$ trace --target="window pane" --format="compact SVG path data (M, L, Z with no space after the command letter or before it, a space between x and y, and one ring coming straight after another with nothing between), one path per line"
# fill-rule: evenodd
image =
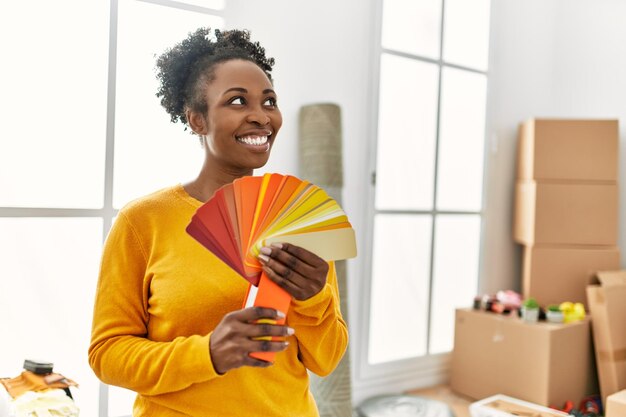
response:
M433 292L431 304L431 316L429 350L430 354L450 351L453 347L454 315L455 308L470 307L477 290L479 260L480 230L481 220L479 215L439 215L436 219L435 234L433 282Z
M444 46L443 51L444 61L481 70L487 70L488 64L489 32L490 8L490 0L445 0L444 31Z
M421 215L377 215L375 219L371 297L369 348L369 363L373 364L420 356L426 354L427 320L427 309L429 293L429 273L432 217Z
M0 362L0 376L17 376L21 372L24 359L29 358L46 360L53 363L56 371L76 381L81 387L75 391L75 399L83 416L98 416L98 396L99 382L89 367L87 356L91 330L92 313L102 242L102 220L93 218L0 218L0 315L0 326L4 340Z
M163 187L195 178L201 167L204 153L196 136L184 131L183 124L172 124L169 116L161 106L156 94L158 83L155 76L155 57L186 37L188 33L202 27L218 28L223 26L222 18L138 1L122 0L119 6L116 105L114 190L114 205L117 209L131 199Z
M440 49L441 5L441 0L384 0L383 7L382 46L385 48L417 55L434 58L439 58Z
M215 9L219 10L224 9L225 1L226 0L178 0L178 2L183 3L214 9Z
M376 188L376 208L381 209L432 209L434 170L438 77L438 69L435 65L384 54L381 58L381 66Z
M479 211L482 205L483 164L484 152L486 94L486 75L444 67L442 75L442 93L438 174L437 205L438 210Z
M137 395L136 393L130 390L115 386L109 386L108 389L109 396L108 407L108 413L110 417L124 417L132 415L134 401Z
M77 0L39 1L13 1L0 14L0 36L2 40L3 62L0 66L0 77L2 81L2 99L0 105L0 206L39 207L100 208L103 202L104 165L106 126L109 1L88 2Z

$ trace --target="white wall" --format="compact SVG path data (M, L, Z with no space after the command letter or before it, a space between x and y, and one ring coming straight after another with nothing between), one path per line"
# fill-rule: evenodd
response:
M265 170L298 174L297 160L298 113L301 106L319 102L332 102L341 106L344 149L344 196L343 205L357 233L359 247L365 245L359 233L365 226L363 203L367 188L367 161L370 140L369 123L371 71L370 65L373 34L370 29L372 3L355 0L334 1L330 0L305 1L282 0L265 1L245 0L229 0L224 14L227 28L244 28L250 30L253 40L259 41L266 49L266 53L276 59L273 77L284 122L272 155ZM357 261L349 263L351 287L358 286L360 273ZM350 318L355 316L358 300L351 302Z
M342 114L344 184L343 205L357 234L358 251L363 252L366 244L364 237L367 222L364 202L367 197L369 176L368 166L371 138L370 125L371 95L373 27L373 1L345 0L338 1L328 0L305 1L283 0L262 1L252 0L227 0L224 16L227 28L244 28L250 30L253 40L258 40L276 60L273 77L284 122L269 162L263 171L298 174L298 113L301 106L319 102L331 102L340 105ZM348 260L348 314L351 339L352 369L354 375L359 324L360 284L363 280L362 259ZM357 392L356 401L360 400Z
M489 151L486 184L485 256L483 262L483 291L490 292L505 288L519 288L521 247L513 243L511 237L517 123L531 117L620 118L620 164L623 164L626 147L626 55L622 52L626 41L626 2L619 0L492 0L491 64L488 127L488 138L492 141ZM626 242L626 216L621 209L619 242L623 251ZM620 207L626 207L625 169L620 170Z

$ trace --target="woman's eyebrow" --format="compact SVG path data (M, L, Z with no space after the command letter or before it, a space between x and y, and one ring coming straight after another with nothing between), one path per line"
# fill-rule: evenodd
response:
M248 90L244 88L240 87L233 87L228 89L222 94L226 94L232 91L233 91L244 93L248 94ZM270 94L268 93L276 94L274 90L269 88L264 90L263 89L263 94Z
M232 91L236 91L238 92L245 93L249 92L244 88L240 87L233 87L228 89L222 94L226 94Z

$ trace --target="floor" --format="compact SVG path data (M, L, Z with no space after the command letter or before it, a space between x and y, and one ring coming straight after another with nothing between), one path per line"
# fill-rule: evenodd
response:
M448 386L437 386L429 388L411 391L407 393L441 401L447 404L452 408L455 417L470 417L468 406L475 401L452 392Z

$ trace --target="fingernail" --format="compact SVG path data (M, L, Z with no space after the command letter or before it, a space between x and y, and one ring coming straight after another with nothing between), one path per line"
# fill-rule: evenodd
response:
M258 258L264 262L265 262L265 263L269 261L269 258L265 255L261 254L257 256L259 257Z
M272 243L271 246L274 247L281 249L283 248L283 244L281 243Z
M284 346L287 347L289 346L289 342L284 342Z
M277 317L280 318L286 318L285 313L284 313L281 311L280 310L276 310Z
M261 247L260 250L261 253L265 255L270 255L272 251L270 248L266 247Z
M293 328L289 327L287 329L287 334L290 336L294 334L295 332L295 330Z

